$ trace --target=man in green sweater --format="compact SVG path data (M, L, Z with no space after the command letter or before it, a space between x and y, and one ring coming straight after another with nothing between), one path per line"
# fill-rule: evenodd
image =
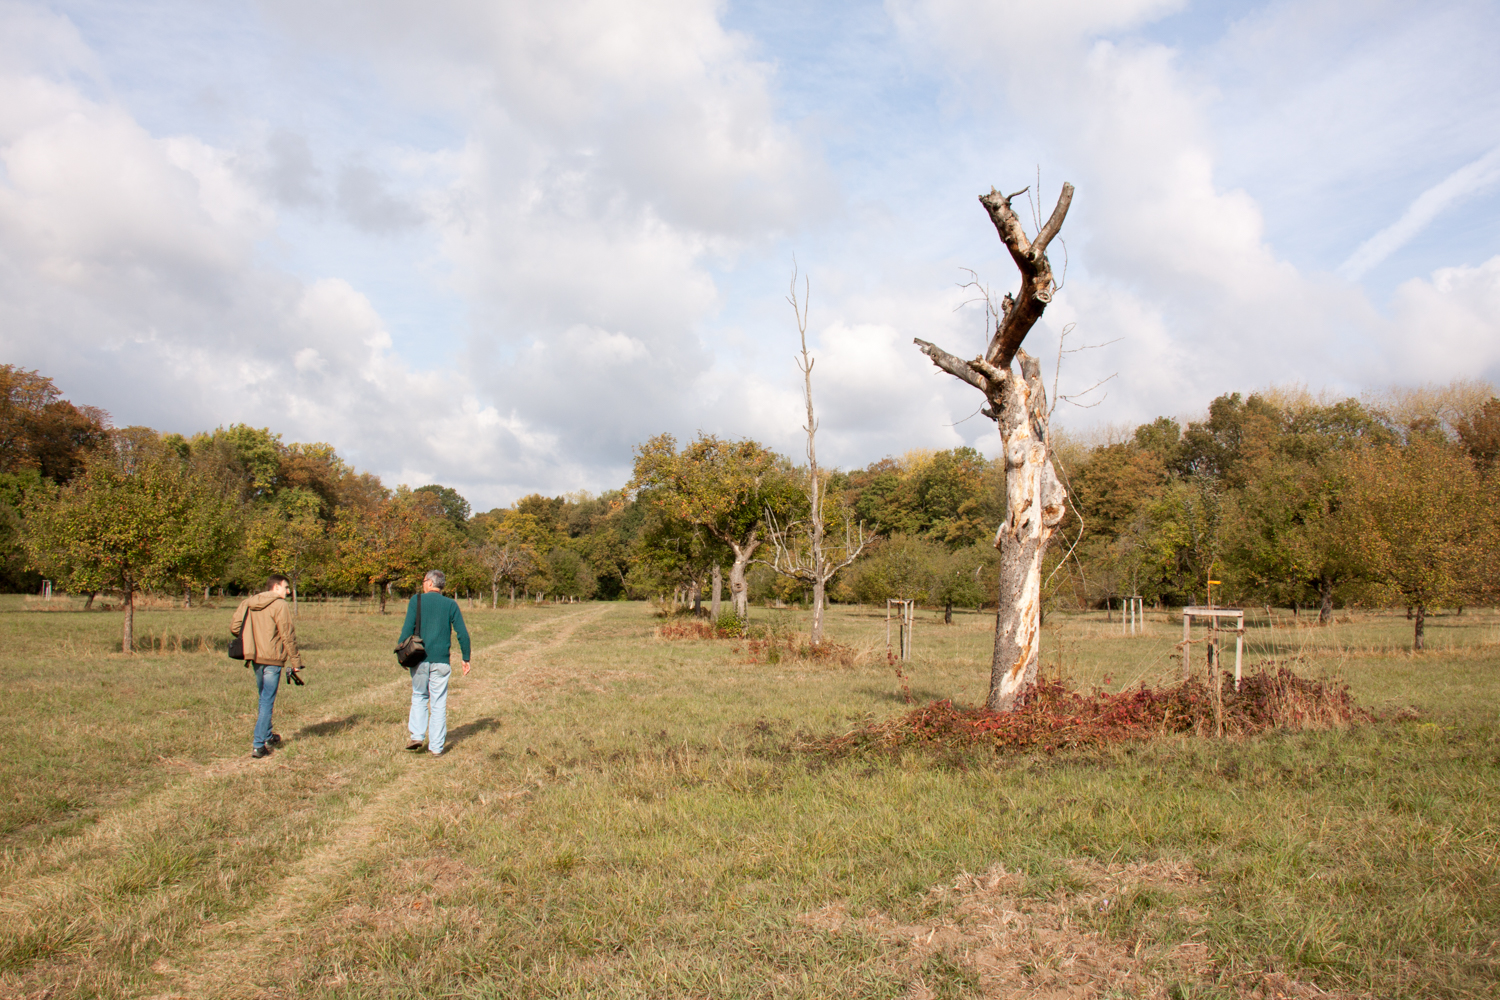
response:
M411 599L398 645L410 637L415 629L419 602L421 611L421 635L427 658L410 669L412 677L412 699L408 725L410 741L405 750L421 751L425 735L428 749L435 756L443 754L446 735L446 697L451 672L450 657L450 631L457 633L461 647L463 675L470 673L471 642L458 603L441 593L445 583L445 574L437 569L425 573L422 591Z

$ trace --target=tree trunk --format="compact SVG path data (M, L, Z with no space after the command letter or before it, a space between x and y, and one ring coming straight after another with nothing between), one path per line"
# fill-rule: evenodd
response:
M699 580L695 578L690 584L689 589L689 599L691 606L691 614L696 617L701 615L702 611L701 590L701 585Z
M1320 582L1320 593L1321 601L1319 617L1319 624L1325 626L1331 623L1333 616L1332 596L1333 590L1333 581L1324 577Z
M720 614L723 584L722 568L716 563L712 566L711 575L711 618L714 622L718 621Z
M1065 492L1053 468L1047 438L1047 413L1045 393L1037 360L1017 350L1022 376L1005 379L998 414L1005 462L1006 518L998 532L997 545L1001 553L999 603L988 707L996 711L1011 711L1026 688L1035 683L1038 668L1041 615L1041 570L1046 548L1064 513Z
M810 644L815 647L821 644L823 636L824 612L826 585L820 574L813 582L813 615L809 638Z
M951 598L945 601L944 621L945 625L952 625L952 614L953 604Z
M496 610L498 607L498 579L492 577L492 610Z
M748 591L746 579L746 568L750 559L760 543L756 531L752 530L743 543L733 541L729 543L734 554L734 558L730 572L730 587L731 601L734 613L741 621L748 620Z
M122 652L133 654L134 587L132 579L128 575L124 580L124 619L122 637Z
M379 602L379 610L382 615L386 614L386 609L388 592L386 586L383 582L378 586Z
M1425 649L1424 640L1424 635L1426 611L1424 604L1418 604L1416 607L1414 630L1414 642L1413 649L1419 651Z
M511 583L509 586L509 604L511 609L514 609L516 601L516 591L515 584Z
M184 609L191 609L191 590L189 585L184 584L184 588L183 605Z
M92 606L97 595L97 592L91 591L88 595L85 606L83 610L88 611L92 609Z

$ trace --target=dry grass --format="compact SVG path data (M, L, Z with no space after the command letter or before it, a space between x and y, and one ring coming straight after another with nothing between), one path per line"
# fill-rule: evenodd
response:
M1433 620L1434 653L1400 653L1401 616L1362 616L1327 630L1265 628L1248 637L1251 662L1300 657L1298 672L1343 684L1382 717L1364 726L1216 739L1168 737L1054 754L911 753L832 760L792 752L796 742L905 715L900 679L885 658L881 614L836 608L830 638L856 653L846 662L796 654L801 616L757 611L754 623L777 642L778 660L751 657L745 640L661 641L648 608L609 604L465 610L476 638L475 674L454 681L449 755L404 755L405 678L388 654L399 622L364 605L304 605L299 631L309 649L308 687L283 692L277 717L288 746L264 762L247 758L254 703L244 670L201 642L221 635L229 609L144 611L137 626L156 651L130 658L117 653L117 615L34 613L15 598L0 607L9 642L0 653L10 695L0 707L0 997L617 997L1302 996L1493 996L1500 950L1500 761L1497 618L1472 612ZM1047 675L1115 691L1181 675L1170 622L1132 640L1096 616L1054 616L1047 626ZM988 616L962 615L947 629L923 615L905 678L919 700L980 701L988 671Z

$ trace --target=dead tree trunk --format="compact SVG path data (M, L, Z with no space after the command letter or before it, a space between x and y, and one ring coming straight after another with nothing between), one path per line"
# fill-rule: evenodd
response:
M813 612L809 637L810 646L816 647L822 644L827 582L839 571L853 563L864 547L863 526L861 522L856 542L846 517L843 544L828 551L825 527L823 481L816 458L816 432L818 427L812 399L810 374L816 360L809 356L805 338L810 285L805 284L803 298L799 300L795 286L797 275L794 270L788 300L794 310L799 330L801 350L797 364L804 377L808 470L808 517L805 527L806 547L802 548L793 539L794 522L781 529L769 508L766 515L775 552L772 568L778 573L812 584Z
M1019 296L1005 295L990 343L983 356L966 362L921 339L914 341L935 365L983 392L989 403L982 411L998 423L1005 465L1006 515L994 542L1001 552L999 603L988 707L998 711L1013 710L1038 674L1041 615L1041 567L1049 541L1063 518L1066 495L1051 461L1046 397L1037 360L1021 350L1021 343L1051 300L1056 287L1046 248L1063 223L1075 189L1066 183L1053 212L1034 240L1029 238L1010 204L1021 191L1007 197L994 190L980 199L1022 275ZM1019 360L1019 374L1011 368L1012 360Z

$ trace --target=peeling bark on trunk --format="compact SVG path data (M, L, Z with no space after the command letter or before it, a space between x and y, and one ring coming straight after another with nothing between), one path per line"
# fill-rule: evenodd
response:
M1006 518L995 539L1001 552L999 603L988 707L999 712L1011 710L1025 690L1037 681L1041 616L1041 573L1043 557L1055 529L1063 519L1066 494L1053 468L1046 436L1046 400L1037 360L1018 350L1022 379L1009 378L998 409L1006 472Z
M983 356L965 361L923 340L914 341L936 366L983 392L990 404L981 411L998 423L1005 465L1006 516L994 540L1001 553L998 611L988 707L999 712L1013 710L1037 676L1041 619L1041 567L1049 541L1063 517L1066 493L1053 467L1048 436L1048 410L1038 362L1021 350L1021 343L1053 297L1055 283L1045 249L1060 229L1072 200L1073 186L1065 183L1053 212L1034 240L1029 238L1009 202L1017 195L1005 196L994 190L980 199L1023 277L1018 296L1005 295L993 335ZM1019 376L1010 366L1019 359Z

